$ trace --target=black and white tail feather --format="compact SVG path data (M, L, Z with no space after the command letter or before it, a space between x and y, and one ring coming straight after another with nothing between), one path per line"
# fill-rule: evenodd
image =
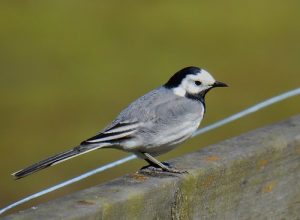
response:
M16 172L12 174L17 180L38 171L57 164L78 156L100 148L106 147L114 145L118 145L119 143L125 139L130 139L130 135L136 132L137 127L137 123L120 122L100 133L84 141L78 146L72 149L58 154L41 161L21 170Z

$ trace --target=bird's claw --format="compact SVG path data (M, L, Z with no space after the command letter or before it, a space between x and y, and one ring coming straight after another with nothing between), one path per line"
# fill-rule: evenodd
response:
M145 172L157 172L161 173L166 172L171 173L186 174L189 172L185 170L179 170L175 168L171 167L164 168L151 166L152 165L147 165L149 166L142 167L140 170L140 171Z
M173 168L168 168L167 170L163 170L171 173L186 174L189 172L185 170L180 170Z

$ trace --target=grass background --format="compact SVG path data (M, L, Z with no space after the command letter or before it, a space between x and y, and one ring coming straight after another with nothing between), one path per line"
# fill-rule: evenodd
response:
M23 197L128 154L114 150L103 150L82 156L18 181L12 180L11 173L46 157L74 146L103 128L129 103L141 95L162 84L175 72L183 67L191 65L203 67L213 74L216 79L230 84L231 88L215 90L207 96L207 114L201 126L205 126L269 97L299 86L300 80L299 62L300 54L300 2L295 0L211 1L110 1L96 1L64 0L42 1L28 0L24 1L1 1L0 6L0 130L0 207L4 206ZM300 106L299 97L288 100L187 142L176 150L159 158L162 160L170 159L242 133L286 118L299 113ZM22 209L101 183L136 170L145 165L143 161L135 160L28 203L15 210Z

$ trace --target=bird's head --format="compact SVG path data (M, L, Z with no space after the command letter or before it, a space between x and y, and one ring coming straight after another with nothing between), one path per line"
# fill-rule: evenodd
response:
M218 87L227 87L228 85L224 83L215 80L206 70L195 67L187 67L174 74L164 86L169 89L172 89L174 93L179 96L186 97L194 99L204 100L206 93L213 88Z

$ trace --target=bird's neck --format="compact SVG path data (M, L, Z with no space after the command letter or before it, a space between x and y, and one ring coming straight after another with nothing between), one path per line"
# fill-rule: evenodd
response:
M188 98L199 102L203 105L204 109L204 113L206 109L205 99L206 91L205 93L203 92L200 93L196 94L190 94L188 93L185 95L187 99Z

